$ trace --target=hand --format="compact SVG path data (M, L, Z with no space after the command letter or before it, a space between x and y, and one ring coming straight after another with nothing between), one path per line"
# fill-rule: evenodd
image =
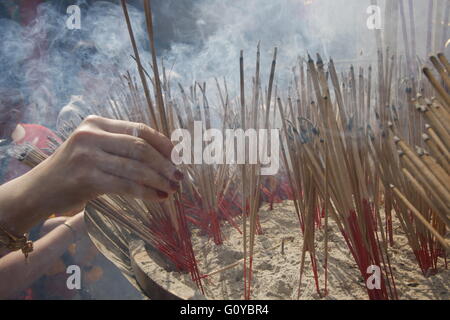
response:
M170 160L171 153L173 146L168 138L143 124L107 119L95 116L89 116L61 146L45 161L33 169L36 180L45 185L46 189L52 191L45 197L54 203L53 212L66 212L81 206L86 202L104 194L126 195L149 200L160 201L164 200L179 188L179 183L183 178L183 174L174 166Z
M84 218L84 211L83 211L68 219L65 223L66 224L72 228L77 234L77 238L80 239L86 232Z

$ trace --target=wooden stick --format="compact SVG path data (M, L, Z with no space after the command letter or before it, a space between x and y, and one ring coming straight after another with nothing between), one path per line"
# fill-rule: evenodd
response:
M423 72L428 79L439 95L442 99L445 104L450 105L450 97L445 90L440 84L431 72L428 67L424 67L423 70Z
M446 240L440 235L438 231L435 230L427 220L423 218L422 214L410 203L407 199L395 186L391 185L391 188L401 201L405 204L418 220L419 221L431 232L441 244L447 253L448 252L450 251L450 247Z
M159 131L159 127L156 116L154 110L152 101L150 95L150 93L144 72L144 70L140 58L135 39L134 34L129 16L127 7L126 0L121 0L123 10L126 21L129 34L133 49L136 62L137 62L139 75L143 86L144 92L147 102L148 107L152 117L152 124L155 129Z

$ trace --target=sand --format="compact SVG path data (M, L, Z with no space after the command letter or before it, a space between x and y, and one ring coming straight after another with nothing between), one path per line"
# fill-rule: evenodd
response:
M260 213L264 234L257 237L252 292L252 299L297 299L299 284L299 269L301 257L301 238L299 234L298 222L292 202L288 201L275 206L273 211L268 211L268 205L264 205ZM368 299L365 284L342 237L334 224L330 222L329 231L329 269L328 295L321 298L317 293L308 257L300 293L301 300L319 299ZM395 246L390 249L393 270L400 299L426 299L449 300L450 272L444 269L443 260L439 261L441 268L437 274L429 277L423 276L398 222L394 220ZM238 261L242 258L242 237L236 229L227 226L223 228L226 239L223 245L218 246L194 230L193 243L201 274L208 274ZM238 266L214 275L204 282L207 299L243 299L243 266L241 262ZM318 261L323 261L323 227L316 235L318 243L316 250ZM173 277L192 287L193 285L189 275L172 272ZM294 237L294 241L285 243L284 255L281 252L281 247L270 251L286 237ZM323 287L323 270L320 270L321 283Z

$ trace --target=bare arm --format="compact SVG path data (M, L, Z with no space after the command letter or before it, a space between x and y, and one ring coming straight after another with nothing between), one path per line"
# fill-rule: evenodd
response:
M0 226L12 234L18 237L29 231L32 227L55 212L67 212L83 206L86 202L106 193L124 195L156 201L162 201L177 190L184 175L169 161L173 146L170 140L156 131L142 124L90 116L80 126L58 149L53 155L26 174L1 186L0 187Z
M69 219L65 223L72 227L72 230L65 225L59 225L42 238L34 243L34 252L28 258L27 262L20 251L11 253L0 259L0 299L5 299L13 297L21 291L25 289L47 272L54 263L67 249L74 241L74 234L73 230L80 236L84 234L83 212Z
M33 227L45 219L54 212L52 210L51 198L48 194L52 190L44 190L50 187L39 186L39 181L43 180L36 175L40 174L39 170L33 170L28 173L8 182L0 187L0 225L5 229L14 235L19 236L29 231Z

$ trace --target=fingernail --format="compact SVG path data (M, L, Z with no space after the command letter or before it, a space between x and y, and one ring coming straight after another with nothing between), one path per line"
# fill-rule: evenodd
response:
M168 197L168 194L167 193L163 191L157 190L157 194L159 198L164 199Z
M171 189L175 191L179 189L180 185L178 182L170 181L170 185Z
M184 175L181 171L177 169L174 174L174 177L177 178L175 179L179 181L184 179Z

